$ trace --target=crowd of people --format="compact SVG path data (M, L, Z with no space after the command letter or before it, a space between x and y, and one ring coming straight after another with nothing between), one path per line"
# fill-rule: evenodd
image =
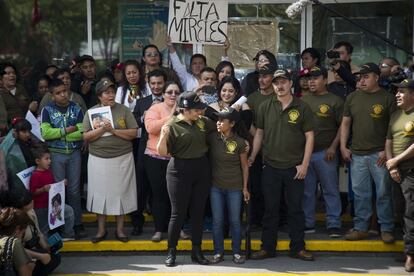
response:
M150 210L154 218L153 243L168 237L167 266L174 266L176 262L176 249L179 239L192 239L192 261L204 265L222 262L224 258L224 238L230 234L232 241L232 259L235 264L243 264L246 258L241 250L243 205L250 210L249 225L262 230L262 248L251 255L251 260L274 257L280 227L287 224L290 241L290 256L306 261L314 260L313 254L306 250L305 233L315 232L315 211L320 193L326 210L326 228L330 238L344 237L347 241L365 239L376 232L384 243L394 243L394 224L403 220L407 271L414 271L414 211L412 197L414 158L414 83L409 67L406 71L395 58L385 57L379 64L370 62L358 67L352 63L353 46L347 42L338 42L327 54L327 61L315 48L307 48L301 54L302 68L280 68L274 54L267 50L260 50L253 59L255 70L244 77L241 83L235 76L235 68L226 55L214 69L202 54L194 54L191 58L189 72L181 61L171 41L167 39L171 69L161 65L161 53L155 44L143 47L142 60L113 61L106 71L97 74L96 62L92 56L85 55L75 58L70 68L47 67L38 81L36 91L28 92L22 84L16 66L10 62L0 63L0 130L3 137L0 146L0 177L1 183L0 210L0 250L12 253L14 270L20 275L47 275L60 264L59 250L47 243L48 237L60 235L63 241L88 237L82 222L82 196L87 189L86 209L97 215L97 232L89 239L96 244L107 238L106 215L116 216L115 238L122 242L129 242L129 235L140 235L143 231L145 209ZM64 204L64 213L58 208L58 220L63 214L65 226L50 230L49 192L53 184L62 181L66 188L65 201L56 199L56 208ZM206 258L201 249L203 230L211 226L215 250L212 258ZM347 166L350 177L347 197L340 194L338 166ZM34 125L24 118L28 112L39 120L41 137L32 136ZM342 227L341 215L348 211L353 215L353 228L348 231ZM34 166L30 181L25 184L17 174ZM124 220L126 213L131 215L132 233L126 233ZM225 54L230 46L227 41L224 48ZM3 265L2 269L10 269L10 265Z

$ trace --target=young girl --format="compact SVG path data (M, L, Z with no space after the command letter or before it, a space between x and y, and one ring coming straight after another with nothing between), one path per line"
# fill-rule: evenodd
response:
M241 255L241 215L240 217L242 196L246 202L251 198L247 187L249 170L248 167L246 147L246 141L249 137L247 131L240 122L240 113L231 108L229 108L215 114L218 116L217 127L217 132L213 133L208 136L208 140L210 148L209 154L212 176L211 180L212 184L210 193L210 197L213 219L213 227L214 255L210 263L218 263L224 260L223 232L225 204L227 207L232 240L233 262L237 264L241 264L245 262L245 257Z
M37 145L32 150L36 164L36 168L33 172L31 177L29 186L32 193L33 194L34 208L39 221L39 225L42 232L47 235L49 229L48 222L48 193L52 184L56 182L50 168L51 161L49 149L44 145ZM74 214L73 210L70 206L65 204L64 213L65 219L65 223L62 235L63 238L67 240L74 238Z

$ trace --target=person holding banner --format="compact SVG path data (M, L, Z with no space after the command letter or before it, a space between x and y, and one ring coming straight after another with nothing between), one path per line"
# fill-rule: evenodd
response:
M51 163L51 153L45 145L38 145L32 148L33 157L35 158L36 165L36 169L34 170L30 179L29 188L33 195L34 207L39 223L39 227L43 234L47 236L50 229L48 221L49 217L48 212L48 205L49 191L52 185L56 182L50 169ZM64 213L65 224L61 233L62 237L68 240L73 240L75 236L74 225L74 211L71 206L65 204Z
M106 224L106 215L116 215L116 226L115 237L122 242L128 242L129 238L124 234L124 215L137 210L136 174L131 140L136 139L138 125L131 111L124 105L115 102L115 84L106 80L102 80L97 83L96 88L96 93L100 103L88 110L84 118L83 125L84 130L83 137L85 141L89 143L88 176L88 186L87 209L97 214L98 224L98 230L96 236L92 237L91 242L96 243L105 239L107 235ZM94 129L89 114L93 114L98 108L103 109L107 108L109 116L101 123L99 128Z
M191 73L187 72L186 65L182 64L177 54L176 50L171 41L171 38L167 38L167 46L169 50L171 62L172 62L172 66L175 71L180 79L182 85L185 91L193 91L199 84L200 75L202 70L207 64L206 57L201 54L196 54L192 55L190 62Z
M25 189L25 183L16 175L30 167L35 166L35 161L31 153L31 148L33 144L32 139L34 139L31 134L32 125L25 119L21 118L16 118L11 121L12 129L0 145L0 150L3 152L5 159L9 189Z

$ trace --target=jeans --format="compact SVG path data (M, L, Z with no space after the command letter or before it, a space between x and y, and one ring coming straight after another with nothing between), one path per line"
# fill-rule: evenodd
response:
M387 175L388 173L385 167L379 167L376 162L378 161L379 152L367 155L359 155L353 154L352 157L351 167L352 175L352 189L354 193L354 206L355 210L354 225L354 229L360 231L368 231L372 214L372 180L374 180L376 192L376 209L378 218L378 222L381 226L381 231L391 232L394 228L393 215L393 209L391 187L391 183Z
M304 192L304 180L293 179L297 172L296 168L280 169L265 165L263 170L262 179L262 186L264 198L265 210L263 221L262 244L262 249L274 256L277 242L277 236L280 213L280 206L281 198L285 196L285 200L287 207L287 219L289 231L290 243L290 249L291 253L296 253L305 249L304 234L305 222L302 204Z
M224 189L213 186L210 191L210 199L213 218L213 230L214 252L216 254L224 254L224 238L223 234L224 222L224 217L225 204L227 207L232 240L232 248L233 254L241 254L241 221L240 216L241 212L242 194L241 190L234 190Z
M76 150L71 153L67 154L52 152L51 157L52 161L51 165L55 180L58 182L63 180L66 178L68 182L66 189L66 203L72 207L75 215L75 225L79 225L82 224L81 198L80 191L80 182L81 160L81 154L80 150Z
M338 162L336 157L331 161L326 161L325 158L326 150L321 150L323 151L315 152L312 154L305 181L304 196L303 205L305 217L305 224L307 228L315 228L315 216L316 194L317 183L320 182L324 199L326 210L326 224L327 228L341 228L341 222L340 218L341 210L341 201L339 191L338 168Z

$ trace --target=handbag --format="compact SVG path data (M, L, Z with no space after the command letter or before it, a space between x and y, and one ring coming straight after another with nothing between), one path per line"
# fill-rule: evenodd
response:
M15 241L15 237L7 237L7 239L1 256L0 263L0 275L9 276L17 276L17 274L15 270L14 271L13 258L13 246Z

